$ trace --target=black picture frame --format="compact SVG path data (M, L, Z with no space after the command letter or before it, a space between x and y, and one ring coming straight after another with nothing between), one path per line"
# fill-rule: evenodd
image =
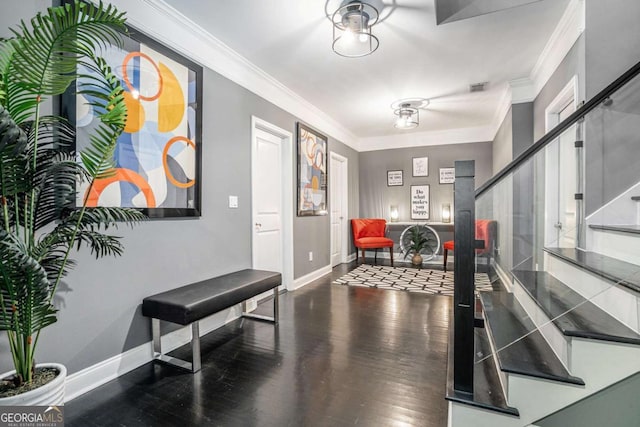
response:
M130 82L137 77L140 88L145 82L142 76L148 69L150 63L163 79L157 78L165 84L164 78L174 78L170 87L173 95L183 100L184 108L179 124L173 129L161 133L159 113L157 123L139 119L140 130L150 127L144 132L123 132L116 147L116 163L119 173L116 180L126 186L129 193L138 192L137 196L144 195L146 206L135 206L132 199L121 204L96 202L101 206L134 207L151 218L200 217L202 202L202 125L203 67L134 28L127 25L127 33L122 35L125 61L132 55L128 62L110 64L119 77L124 88L142 109L155 100L134 94L136 82ZM76 129L76 150L80 150L87 139L80 126L86 118L79 118L77 112L78 101L75 94L77 83L61 96L59 106L60 112ZM137 143L139 159L145 157L147 164L140 163L140 169L136 170L119 166L135 163L133 152ZM130 66L133 77L125 77L128 64L136 58L147 61L146 68L134 65ZM111 59L120 57L123 52L117 52L115 47L110 47L115 53ZM180 150L180 160L171 153L174 148ZM185 155L185 151L194 148L195 153ZM160 204L156 198L164 194L164 200ZM156 166L151 170L144 169L149 165ZM168 91L157 89L166 96ZM154 177L154 181L149 180L150 172ZM138 142L133 142L135 135L139 138ZM84 197L80 188L78 197ZM176 77L178 70L182 80ZM131 155L125 161L127 151ZM161 167L165 175L158 172ZM175 119L169 126L179 121ZM181 113L174 113L174 118ZM164 186L164 191L157 191Z
M403 174L403 170L388 170L387 173L387 186L390 187L398 186L402 186L404 185Z
M328 214L328 166L327 162L328 140L326 136L297 121L296 127L297 153L297 216L322 216Z

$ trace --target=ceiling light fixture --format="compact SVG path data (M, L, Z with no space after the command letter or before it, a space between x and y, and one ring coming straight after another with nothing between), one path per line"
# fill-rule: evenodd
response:
M405 99L394 102L391 107L394 111L394 115L397 116L394 125L396 128L405 130L415 128L419 126L419 110L425 108L429 103L428 99L418 98L413 98L411 99Z
M379 47L379 40L372 32L371 27L378 22L379 14L378 10L370 4L360 1L350 1L348 0L343 2L339 8L335 11L332 17L333 29L333 41L332 48L335 53L341 56L353 58L366 56L374 52Z

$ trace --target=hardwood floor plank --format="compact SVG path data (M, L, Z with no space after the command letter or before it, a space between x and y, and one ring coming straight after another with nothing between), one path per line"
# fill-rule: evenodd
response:
M76 399L65 406L67 426L164 426L335 426L348 425L379 426L384 425L447 426L447 404L445 400L447 349L451 297L337 285L332 285L332 281L356 267L353 263L336 267L332 273L297 291L283 294L280 299L280 322L278 326L244 319L239 319L202 337L202 370L194 375L171 367L149 363ZM186 346L175 351L176 356L189 359L191 350ZM270 314L271 302L267 301L258 307L257 313Z

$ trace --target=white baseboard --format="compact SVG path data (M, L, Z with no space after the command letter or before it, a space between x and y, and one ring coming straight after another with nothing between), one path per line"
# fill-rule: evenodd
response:
M332 269L331 265L328 265L305 275L296 279L294 279L293 284L293 288L290 290L296 290L327 274L331 273Z
M69 402L79 396L92 390L153 360L153 345L151 341L141 345L72 374L67 377L65 387L65 402ZM241 311L240 304L229 309L219 312L200 321L200 335L204 335L240 317ZM188 326L162 336L162 344L163 352L169 352L191 341L191 328Z
M513 292L513 283L511 278L509 274L503 270L499 263L495 262L491 262L494 267L496 272L499 277L505 288L508 292Z
M351 254L346 258L346 263L348 263L352 262L356 260L357 255L355 252Z

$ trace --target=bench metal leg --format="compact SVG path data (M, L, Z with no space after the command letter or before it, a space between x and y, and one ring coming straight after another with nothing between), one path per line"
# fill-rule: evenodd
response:
M278 323L279 313L279 298L278 287L274 287L274 292L273 300L274 306L274 316L272 317L250 313L246 312L246 303L242 303L243 310L242 317L257 320L270 322L276 324Z
M199 322L194 322L191 324L192 336L191 342L192 356L192 363L180 359L163 354L161 346L160 320L153 318L152 321L152 328L154 355L154 360L162 363L187 370L193 373L198 372L201 368L200 342L199 331Z

